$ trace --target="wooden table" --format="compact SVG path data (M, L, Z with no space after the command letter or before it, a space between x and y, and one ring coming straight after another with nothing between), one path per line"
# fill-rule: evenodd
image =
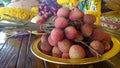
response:
M41 60L37 58L31 53L30 49L30 45L28 45L28 39L29 35L20 35L22 36L18 36L10 38L4 39L6 40L5 42L0 44L0 68L57 68L57 65L56 64L45 62L44 64L43 60ZM70 66L66 65L59 65L59 68L112 68L111 65L107 64L109 63L103 62L99 62L101 63L98 63L90 65L68 65ZM116 56L110 59L112 62L116 64L115 67L115 68L119 68L120 66L120 54L119 52ZM32 37L31 44L36 38L40 37L38 36L32 35Z

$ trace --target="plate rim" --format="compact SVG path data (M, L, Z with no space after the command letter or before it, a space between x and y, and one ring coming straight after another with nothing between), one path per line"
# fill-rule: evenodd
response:
M36 31L32 31L32 33L32 34L37 35L42 35L47 33L40 33ZM31 33L30 31L27 32Z
M73 65L79 65L90 64L104 61L116 55L120 50L120 42L116 39L118 38L116 38L112 36L111 35L112 42L113 40L114 45L111 50L110 50L106 53L102 55L102 58L93 57L89 58L79 59L80 60L76 59L68 59L58 58L47 55L43 53L38 49L38 45L34 45L37 44L40 42L40 38L39 38L33 42L33 44L31 46L31 52L38 58L42 60L47 61L53 63L60 64L71 65L75 64ZM111 54L113 55L110 55Z

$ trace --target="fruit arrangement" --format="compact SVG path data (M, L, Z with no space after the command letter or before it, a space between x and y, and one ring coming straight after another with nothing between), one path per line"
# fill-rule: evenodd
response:
M41 38L40 44L38 44L39 50L44 53L51 56L59 58L69 59L80 58L80 59L84 58L95 57L99 55L97 54L103 54L110 50L112 47L112 45L111 36L105 32L101 29L94 26L93 26L96 20L96 17L94 15L90 14L85 14L80 10L77 8L73 8L75 9L70 10L67 8L63 7L59 9L58 9L57 13L57 17L56 17L51 25L54 25L54 27L50 32L42 35Z

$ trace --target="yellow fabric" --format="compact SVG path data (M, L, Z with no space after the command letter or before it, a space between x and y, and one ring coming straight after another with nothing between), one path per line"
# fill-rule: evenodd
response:
M60 6L61 5L68 3L72 3L74 7L75 5L75 8L78 4L78 0L57 0L57 2Z
M31 14L32 17L29 18L33 18L33 16L36 16L38 15L38 7L32 7L31 9L32 15Z
M96 11L90 10L91 9L86 10L86 14L92 14L96 16L96 24L99 25L100 25L100 21L101 9L101 0L96 0L98 1L92 0L90 1L92 2L93 1L94 2L97 9Z
M32 11L27 10L19 8L14 8L4 7L0 7L0 17L2 18L11 19L9 20L14 20L14 19L4 15L2 14L8 14L8 15L16 17L21 19L22 20L29 20L33 18L33 17L37 15L38 14Z

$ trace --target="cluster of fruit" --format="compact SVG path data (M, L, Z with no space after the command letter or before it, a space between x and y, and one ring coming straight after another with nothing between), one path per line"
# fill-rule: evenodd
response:
M57 13L57 17L54 21L53 23L55 27L52 30L50 34L46 34L42 35L41 40L39 46L40 51L41 51L46 54L49 55L60 58L70 59L75 58L84 58L88 57L97 56L97 55L92 49L93 49L100 54L102 55L103 54L110 50L112 48L111 39L110 35L106 33L102 30L96 27L93 27L94 22L95 24L96 19L94 15L89 14L85 14L80 10L77 8L73 8L75 9L70 10L67 8L63 7L59 9ZM90 47L92 48L91 50L82 43L80 41L84 42L86 44Z
M43 17L45 19L46 19L51 16L54 15L56 15L57 10L61 7L61 6L57 4L56 0L44 0L44 2L40 4L39 9L39 15Z

